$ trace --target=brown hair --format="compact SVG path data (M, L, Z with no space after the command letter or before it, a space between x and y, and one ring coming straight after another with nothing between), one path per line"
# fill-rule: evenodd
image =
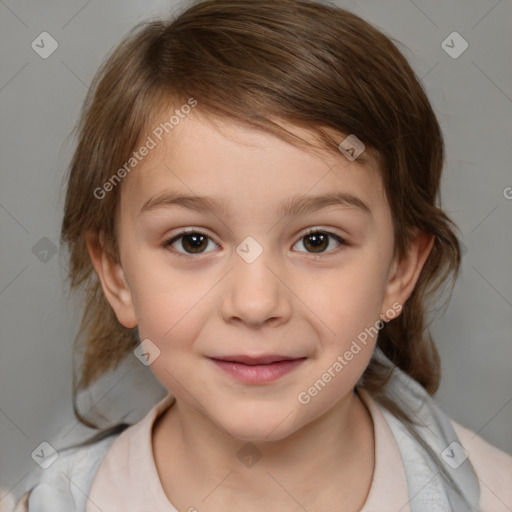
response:
M296 145L306 144L276 122L281 119L312 131L324 147L336 152L344 134L354 134L366 145L365 153L376 156L393 218L396 255L404 255L414 227L434 235L434 244L415 288L398 317L386 323L379 333L378 344L393 362L433 394L440 383L440 361L426 322L427 303L451 274L451 294L460 266L460 250L453 223L440 208L440 180L444 157L444 146L439 124L418 78L391 39L357 16L341 8L306 0L218 0L195 3L171 21L154 20L137 25L113 52L96 74L84 104L78 129L78 143L69 169L61 239L69 250L69 282L71 291L83 285L87 293L82 321L75 340L75 351L83 356L78 383L73 369L73 400L76 417L83 423L98 429L78 412L76 401L78 392L89 387L104 373L115 368L139 343L137 330L122 327L105 297L85 246L84 233L93 231L113 261L119 261L115 222L122 183L100 200L94 199L94 190L103 185L127 161L148 129L155 113L166 106L184 104L194 97L199 113L244 123L266 131ZM372 361L363 376L364 387L377 395L382 390L386 379ZM392 403L386 406L398 413Z

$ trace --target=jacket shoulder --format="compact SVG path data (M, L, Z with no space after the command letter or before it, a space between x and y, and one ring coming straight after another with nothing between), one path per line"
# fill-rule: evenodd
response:
M493 512L508 511L512 510L512 456L489 443L474 432L451 420L456 432L480 482L481 493L480 510L484 512L492 511Z
M68 448L58 452L58 458L46 469L39 469L31 481L37 482L20 498L12 512L85 512L88 495L92 482L101 462L118 435L113 435L90 445Z

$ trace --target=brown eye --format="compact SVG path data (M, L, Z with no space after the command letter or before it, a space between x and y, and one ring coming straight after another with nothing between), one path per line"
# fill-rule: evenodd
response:
M181 242L182 246L187 252L194 253L198 253L202 252L207 245L208 244L204 242L208 239L204 235L197 233L193 234L184 235Z
M313 231L302 237L298 243L304 241L303 244L306 249L306 251L315 254L324 253L330 245L330 238L334 239L339 245L337 247L341 245L345 245L345 241L340 237L333 233L321 231Z
M208 236L202 233L193 231L186 232L183 232L164 243L164 247L172 246L174 251L181 255L200 254L204 252L210 252L205 250L208 246L209 241L211 241L215 247L216 245Z
M328 236L324 233L314 233L304 237L305 242L304 244L308 251L315 252L323 252L328 248L329 242Z

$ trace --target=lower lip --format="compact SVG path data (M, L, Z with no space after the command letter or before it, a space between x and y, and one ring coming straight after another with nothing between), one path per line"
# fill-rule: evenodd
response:
M254 365L247 365L240 363L211 359L215 364L225 372L241 382L248 384L262 384L274 381L296 369L306 358L282 361L270 364Z

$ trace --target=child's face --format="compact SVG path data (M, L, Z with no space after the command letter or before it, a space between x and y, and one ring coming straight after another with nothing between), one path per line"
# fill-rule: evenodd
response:
M161 382L186 407L196 410L240 440L274 440L286 437L350 398L353 389L368 364L376 341L375 330L382 315L395 316L415 285L423 260L398 265L393 256L393 234L391 214L378 172L340 155L312 155L272 136L226 122L219 123L222 133L192 114L184 120L124 179L118 228L121 264L103 285L121 323L130 328L138 325L141 340L148 339L161 351L150 367ZM280 213L279 206L295 197L308 200L329 194L350 194L366 204L370 212L352 204L313 207L290 214ZM219 363L211 359L238 356L278 356L299 361L268 366ZM164 205L142 211L148 202L158 196L178 193L193 197L180 205ZM194 196L209 197L225 205L227 212L203 207ZM176 239L171 246L164 243L186 228L204 236ZM310 227L318 236L305 236ZM333 235L341 237L347 244L340 244Z

